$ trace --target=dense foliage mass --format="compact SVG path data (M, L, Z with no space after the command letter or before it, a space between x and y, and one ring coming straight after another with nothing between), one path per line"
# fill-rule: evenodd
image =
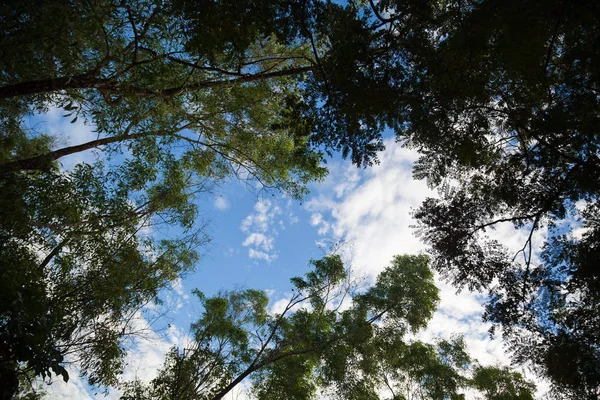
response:
M600 191L600 167L598 131L600 113L600 27L598 3L551 1L543 4L532 1L484 1L443 14L448 28L434 43L430 53L421 58L422 67L414 70L424 101L420 103L417 118L412 117L407 139L409 143L421 149L424 155L416 166L416 174L440 189L440 199L428 199L415 214L421 225L423 238L431 245L435 268L457 286L489 290L491 295L484 318L502 327L516 361L532 362L558 386L577 398L596 398L600 393L600 273L598 266L599 231L597 198ZM529 232L517 250L511 250L485 233L502 223L508 223Z
M434 268L456 285L490 292L485 318L501 327L516 361L531 363L569 397L596 398L600 390L600 273L598 269L600 162L598 153L600 25L600 4L594 1L532 0L363 1L249 0L94 0L10 0L0 3L0 187L0 379L7 398L24 375L65 374L64 355L78 353L92 383L112 384L121 354L119 329L109 326L151 299L174 277L194 265L195 241L163 242L136 232L159 218L182 226L194 240L204 241L194 225L194 195L207 182L233 176L301 198L309 181L324 178L323 153L339 150L359 166L370 166L383 146L382 132L389 127L403 143L422 152L414 174L439 190L440 198L427 200L415 213L423 239L430 244ZM27 124L32 115L58 109L71 121L84 121L97 132L96 140L62 148L52 135ZM485 233L502 222L530 231L517 255ZM104 150L104 162L63 171L57 168L62 157L95 148ZM82 340L92 323L107 325L95 340ZM115 266L130 265L126 273Z
M436 308L438 296L427 256L396 256L388 267L381 272L374 285L358 293L338 255L332 255L312 262L312 270L303 277L292 278L295 291L283 311L274 315L267 312L268 297L264 292L255 290L224 292L209 298L197 292L204 309L201 318L192 325L193 339L185 349L172 349L159 376L149 384L134 381L124 385L123 400L204 399L222 399L246 378L253 380L251 396L260 399L316 399L320 394L336 399L464 399L465 390L477 393L485 399L505 399L522 400L533 399L534 386L519 374L503 368L481 366L468 355L462 337L439 341L434 345L406 339L406 335L425 327Z
M0 182L0 216L0 289L1 318L0 323L0 349L2 387L9 392L16 385L20 374L31 372L35 375L49 376L51 372L69 379L64 366L67 354L71 361L78 360L91 383L114 384L121 369L122 349L119 341L130 332L127 320L149 301L157 300L159 290L193 266L197 259L196 247L206 241L205 235L192 229L190 210L176 197L178 192L167 190L160 202L149 199L139 206L128 201L128 190L108 183L112 176L103 177L101 167L82 164L67 174L14 175ZM151 213L183 227L190 235L179 239L159 240L140 234L140 230L149 226L147 219Z
M153 1L115 2L31 2L11 1L0 4L0 253L0 383L2 398L10 398L23 377L56 374L68 379L65 363L77 361L91 384L114 385L122 367L124 337L131 333L126 323L146 302L157 301L158 292L196 263L198 246L206 241L194 204L195 196L213 182L233 175L266 187L279 188L295 198L304 195L307 182L324 177L320 153L307 147L309 130L289 105L297 103L299 91L286 76L306 71L306 50L301 46L289 46L261 33L249 37L240 54L223 54L226 43L202 43L184 25L191 20L184 13L185 4L165 4ZM96 139L76 146L59 147L57 138L29 123L30 115L57 109L71 122L84 121L98 134ZM103 160L93 165L80 164L68 172L57 169L56 159L101 146L105 150ZM158 222L182 228L183 236L167 241L148 233Z

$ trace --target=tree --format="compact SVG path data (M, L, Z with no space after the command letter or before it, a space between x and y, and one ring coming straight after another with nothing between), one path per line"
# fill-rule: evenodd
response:
M0 180L3 205L0 230L4 241L0 249L6 288L1 302L2 378L11 393L19 376L30 371L43 377L52 371L67 378L63 365L67 349L90 325L105 321L108 347L97 349L84 364L92 383L111 383L119 359L118 328L124 314L152 297L173 277L190 267L194 259L185 243L165 244L169 262L157 263L144 252L149 243L136 233L140 223L167 212L175 215L167 219L190 230L194 215L192 195L194 185L231 176L258 180L263 187L276 187L297 198L305 194L307 182L324 177L322 149L343 149L357 164L369 164L382 143L376 134L382 123L371 110L384 102L370 95L375 105L362 101L364 91L373 81L356 79L345 41L349 34L364 41L358 52L368 48L364 17L359 9L323 2L208 2L137 0L125 1L5 1L0 7ZM72 123L82 119L98 133L97 139L80 145L58 148L54 137L28 127L28 116L58 107ZM59 172L56 162L63 156L101 147L108 156L104 167L80 165L72 172ZM343 71L342 62L354 83L326 74ZM92 352L92 343L83 342L76 352ZM330 44L335 44L332 58L319 56L330 51ZM65 297L74 301L68 307L59 301ZM120 272L119 265L126 266L132 276ZM104 320L109 303L112 316ZM148 282L140 289L133 282ZM326 131L338 135L327 140Z
M190 188L177 187L178 180L167 177L156 186L165 189L137 204L130 201L130 188L115 184L123 182L114 175L104 176L101 165L90 166L83 164L68 173L17 174L0 182L0 255L0 380L3 399L12 399L24 377L48 377L53 373L68 381L66 362L77 362L91 384L109 385L117 382L124 353L122 338L135 333L128 323L147 302L159 301L159 291L173 280L193 267L198 257L197 248L207 240L201 226L194 223L195 211L188 205L186 195ZM155 225L160 218L182 228L183 236L176 239L160 240L150 235L142 235L139 231Z
M257 4L252 1L174 1L167 4L153 0L107 1L92 3L83 1L69 2L5 3L0 13L3 22L0 96L4 135L12 140L24 140L23 115L53 106L64 109L68 117L83 118L94 123L102 139L80 146L32 155L8 154L0 170L38 169L64 155L97 146L128 147L143 138L145 143L158 140L157 146L190 142L235 164L250 165L276 180L294 172L300 181L323 172L314 165L321 160L318 145L327 151L340 150L358 165L369 165L376 161L376 151L383 149L381 133L386 126L396 128L405 119L407 93L403 87L407 71L404 50L412 41L403 36L414 36L424 26L419 9L407 13L405 30L398 36L373 19L373 8L361 3L337 4L328 1L270 0ZM262 164L268 153L245 152L264 141L280 147L278 173ZM177 135L181 130L193 135Z
M473 380L473 386L477 389L485 394L485 398L491 400L518 399L533 399L532 394L535 390L535 386L525 380L519 373L511 371L507 368L491 367L484 367L478 366L475 370Z
M359 294L355 292L339 256L333 255L311 262L313 269L304 278L293 278L294 294L281 314L268 314L268 298L264 292L253 290L225 292L209 298L196 292L204 307L202 317L192 325L193 342L184 349L173 349L168 354L163 368L149 385L136 381L123 385L123 399L221 399L246 378L252 379L252 394L259 399L313 399L320 393L326 393L334 398L353 399L405 398L424 399L461 398L460 391L468 387L480 389L486 398L531 399L535 387L508 369L488 369L478 366L473 379L469 378L472 361L461 338L440 341L434 346L417 341L406 342L406 334L424 328L435 309L438 297L426 256L396 256L389 267L380 274L375 284ZM350 305L343 309L349 295L352 299Z
M197 246L207 241L195 222L194 193L206 183L234 175L282 190L295 197L304 195L308 181L324 177L320 152L309 149L306 128L289 105L297 102L297 89L287 83L286 76L306 72L305 49L286 47L262 34L252 38L235 63L225 55L186 49L187 34L178 27L186 21L173 6L154 1L112 2L42 2L8 2L0 5L0 59L0 238L2 293L0 297L0 384L3 398L12 398L24 375L47 377L52 373L68 379L65 362L78 361L91 384L114 385L124 351L119 342L128 333L127 319L148 301L158 301L159 291L195 264ZM98 132L98 139L76 146L56 148L51 136L27 129L28 115L53 108L61 108L72 121L84 120ZM104 166L81 164L70 172L58 171L55 161L63 156L103 146L110 156ZM184 229L184 237L164 241L140 234L142 229L161 220Z
M570 397L597 398L600 388L600 320L597 313L600 290L597 263L597 197L600 189L597 127L599 104L598 4L590 2L545 2L543 6L535 1L483 1L466 3L449 1L434 14L431 23L441 28L428 41L426 49L416 52L412 86L422 99L414 105L401 137L424 154L415 167L415 175L439 190L440 199L429 199L415 212L422 236L431 246L434 267L456 286L488 291L491 295L484 318L501 326L517 362L530 362L554 381L560 392L571 391ZM486 232L502 223L530 231L518 252L512 252L502 243L490 238ZM570 227L565 218L579 221ZM579 238L576 233L581 227L586 232ZM544 250L536 254L539 243Z
M251 14L248 36L238 39L244 44L230 43L222 32L203 32L218 27L204 26L187 27L195 17L186 2L163 4L153 1L64 3L59 1L24 4L20 2L4 3L0 16L4 23L0 88L3 141L8 146L2 153L0 171L43 170L60 157L96 147L109 147L112 151L130 152L137 158L151 163L159 152L177 153L194 168L204 170L210 166L254 177L266 186L277 186L298 197L304 192L307 181L323 177L324 169L319 167L320 153L307 147L309 125L298 119L293 106L299 101L298 91L288 77L295 76L294 83L311 68L306 46L292 44L293 37L281 44L270 30L254 32L253 24L262 17ZM94 126L100 138L81 145L51 150L33 144L45 140L41 135L28 135L23 118L31 112L45 111L50 107L62 108L68 118L85 120ZM273 12L285 12L272 5ZM35 151L22 152L24 147Z
M441 200L428 200L416 213L424 240L432 246L433 267L457 286L490 291L486 318L500 326L518 361L532 362L561 388L581 397L596 397L600 386L599 276L597 271L599 162L598 157L598 3L589 1L419 1L350 1L342 5L329 1L176 1L165 3L156 0L10 2L0 5L0 118L1 130L0 173L3 177L28 171L45 171L63 155L98 146L133 156L125 166L131 179L149 183L158 175L141 173L147 167L166 172L175 161L202 176L220 176L240 172L301 197L309 180L323 178L322 151L340 150L357 165L367 166L377 161L376 152L383 148L381 132L392 128L399 140L423 153L414 174L440 190ZM100 138L85 145L54 149L44 135L28 133L23 122L29 113L58 106L70 117L86 119L95 125ZM531 232L516 257L501 244L487 238L484 231L506 221ZM551 229L540 260L534 258L533 233ZM580 238L572 235L562 222L568 215L580 220L585 234Z

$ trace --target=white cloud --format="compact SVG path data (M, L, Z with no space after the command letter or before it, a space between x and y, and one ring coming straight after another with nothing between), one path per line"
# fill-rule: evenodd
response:
M180 296L184 296L185 291L184 293L183 283L181 277L179 277L171 281L171 286L175 293Z
M231 390L228 394L224 396L224 400L249 400L253 398L250 393L252 387L251 383L247 380L243 380L243 381Z
M272 315L279 314L283 314L287 307L289 306L294 294L290 292L284 294L284 297L277 300L273 301L269 309L269 313ZM312 310L311 305L307 302L301 302L292 306L286 313L288 315L297 311L301 309Z
M171 287L173 291L176 295L174 300L168 293L167 296L167 304L175 302L177 311L183 307L183 302L187 302L189 298L189 294L187 294L183 285L183 281L181 277L177 277L177 278L171 281Z
M36 386L41 390L47 393L42 399L55 400L71 400L92 399L97 398L86 390L87 384L80 378L75 370L71 368L66 368L69 372L69 381L65 382L60 378L53 379L52 384L40 383ZM108 399L119 398L113 394L106 397Z
M123 381L138 379L144 382L148 383L157 376L158 372L164 361L166 352L174 346L183 348L191 339L182 331L173 325L169 325L164 332L159 332L155 331L150 324L143 316L139 315L132 328L137 334L132 337L131 346L125 359L126 367L122 376Z
M290 298L282 298L274 302L270 309L270 311L271 315L280 314L284 312L290 301Z
M313 226L318 227L318 234L322 236L327 234L330 230L331 228L331 224L323 219L323 217L321 213L315 213L311 214L310 224Z
M189 335L175 326L170 324L164 329L156 330L156 328L141 311L137 311L128 319L125 331L128 336L123 343L127 351L124 361L125 368L120 378L122 382L138 379L147 384L156 377L165 359L166 352L174 346L182 348L192 343ZM79 400L92 399L102 399L115 400L120 398L121 393L118 389L110 388L105 396L103 388L95 389L87 385L84 378L80 377L76 363L67 365L70 380L66 383L59 379L54 379L50 385L42 382L38 382L38 387L49 393L44 399L75 399ZM156 315L160 315L163 311L157 311Z
M337 199L338 183L325 182L324 187L332 190L321 192L305 203L307 211L312 213L310 222L320 228L330 223L334 238L343 240L352 244L352 263L354 271L374 277L388 264L394 254L417 253L424 250L425 246L415 238L409 226L415 222L410 215L411 208L417 208L425 197L436 195L422 182L413 180L411 168L416 156L414 152L402 148L391 141L380 157L381 163L369 169L360 172L360 178L353 178L354 190L341 199ZM331 179L336 180L334 171Z
M276 253L268 253L250 248L248 252L248 254L249 258L257 260L262 260L270 263L278 258Z
M310 222L312 226L317 226L323 222L323 217L321 213L315 213L311 215L311 219Z
M223 254L224 254L225 257L231 257L235 254L239 253L239 250L237 250L230 246L227 246L227 247Z
M355 166L349 163L346 163L346 167L343 171L343 176L340 180L340 183L336 184L334 188L335 194L337 198L341 198L341 197L355 189L358 184L360 180L360 176L359 171Z
M253 232L245 239L242 245L247 247L252 246L263 249L265 251L272 251L273 247L274 238L272 236L268 236L262 233Z
M217 209L222 211L230 208L230 204L227 198L226 198L222 196L218 196L214 201L214 207Z
M276 219L283 213L279 205L273 203L269 200L258 200L254 207L254 212L243 219L240 228L247 235L242 245L248 248L248 256L252 259L265 261L269 263L273 261L277 258L277 254L274 249L274 239L277 234L275 227L276 224L282 225L282 221Z
M288 217L290 225L291 225L295 224L299 222L299 218L292 212L289 212Z

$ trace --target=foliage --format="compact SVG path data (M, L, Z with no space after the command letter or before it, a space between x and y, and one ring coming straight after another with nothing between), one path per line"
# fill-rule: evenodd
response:
M473 380L473 386L484 393L487 399L492 400L517 399L521 400L533 399L532 394L535 388L533 384L524 380L522 376L517 372L511 372L508 368L490 367L482 367L478 366L475 370Z
M600 387L600 320L597 312L600 289L597 260L600 162L598 158L599 4L593 1L532 0L362 1L244 0L198 1L179 0L11 1L0 4L0 178L9 183L23 180L25 170L51 174L55 161L66 155L98 147L124 158L119 179L160 198L161 188L152 185L156 176L169 177L173 169L213 179L234 175L257 180L265 187L277 187L298 198L305 194L307 182L324 177L323 153L338 150L362 167L377 162L376 152L383 149L382 130L392 128L399 141L422 152L414 174L440 190L440 199L428 199L416 213L423 239L431 245L434 268L459 288L466 287L489 291L486 319L500 326L518 362L530 362L574 397L596 397ZM84 120L97 129L98 139L82 145L59 148L45 132L29 132L26 124L29 114L59 107L71 121ZM516 255L485 234L503 221L531 232ZM536 259L533 240L548 228L543 253ZM582 237L563 223L566 218L579 221Z
M93 166L81 164L68 173L48 172L28 175L16 174L0 182L0 255L0 359L2 386L10 393L25 374L49 378L52 372L67 381L66 362L77 361L91 384L115 384L122 365L123 349L121 345L122 338L133 333L128 321L148 302L158 301L159 290L193 266L197 259L196 248L207 240L194 226L194 211L187 203L185 189L176 186L177 180L165 177L163 193L131 201L130 188L115 184L122 181L113 174L104 176L101 164ZM149 228L159 218L182 226L188 232L178 239L158 241L140 231Z
M416 52L412 87L419 90L421 100L413 106L406 130L400 136L423 154L415 167L415 177L426 179L431 186L439 188L440 198L427 200L416 213L422 236L431 246L434 257L433 266L456 286L489 291L490 295L485 318L501 326L517 362L533 362L535 368L549 376L560 389L572 391L571 396L580 398L595 397L600 389L600 321L597 313L600 289L595 249L598 245L596 227L599 166L597 133L599 100L598 4L591 2L482 1L469 3L448 2L432 15L431 23L440 27L427 41L427 48ZM485 232L505 223L529 232L517 252L512 251ZM537 245L543 245L542 255L536 256ZM586 232L580 237L574 232L580 228Z
M234 60L201 45L186 28L185 3L152 1L64 1L3 2L0 6L0 276L0 386L6 388L2 398L11 398L23 375L49 377L52 372L67 381L66 362L78 362L91 384L115 385L124 351L119 342L128 333L127 321L145 303L158 300L159 290L193 266L197 258L196 247L207 240L195 220L194 194L213 181L233 176L300 197L306 193L307 182L324 177L320 151L308 148L309 127L300 120L293 106L299 101L298 91L286 76L306 72L306 49L302 46L285 46L263 31L247 37L248 42ZM30 115L59 108L71 122L83 121L97 133L97 139L75 146L57 147L61 139L29 127ZM104 166L79 164L71 172L59 171L56 161L62 157L102 146L108 159ZM174 240L161 240L143 231L159 221L183 228L184 235Z
M244 48L234 56L211 39L224 33L215 26L189 26L196 18L185 2L162 3L153 1L110 2L39 2L35 3L9 2L2 5L0 16L3 21L0 85L0 119L3 123L0 171L45 170L56 160L66 155L102 146L113 152L131 154L137 163L154 164L157 153L171 153L181 163L200 174L213 176L234 175L259 181L263 186L280 188L296 198L305 193L308 181L324 177L320 152L308 148L310 126L298 119L294 106L301 98L289 75L305 73L309 64L304 46L281 43L268 32L254 32L244 38ZM46 137L43 132L31 134L26 127L26 116L33 112L44 112L57 107L74 123L79 118L94 127L99 138L81 145L49 150L42 145ZM206 29L215 30L204 35Z
M314 399L320 394L342 399L424 399L463 398L461 392L468 388L480 391L486 399L531 399L535 386L508 369L486 368L472 363L461 337L440 341L435 345L407 340L406 333L424 328L434 312L438 296L427 256L396 256L371 287L359 294L350 280L338 254L311 261L313 270L304 277L293 278L294 294L280 314L268 313L268 298L264 292L253 290L223 292L214 297L208 298L197 292L204 309L201 318L192 325L193 341L183 349L172 349L157 377L149 385L136 381L123 384L123 399L221 399L248 377L252 382L252 396L261 399Z

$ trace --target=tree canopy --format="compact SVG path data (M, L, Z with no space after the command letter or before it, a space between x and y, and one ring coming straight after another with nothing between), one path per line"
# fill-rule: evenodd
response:
M461 399L466 389L478 392L486 399L533 399L534 386L518 373L502 368L481 366L468 355L464 341L460 337L439 341L434 345L406 339L406 334L424 328L435 310L438 300L438 291L434 284L427 256L396 256L372 286L358 292L338 254L311 261L312 270L303 277L293 278L294 294L281 313L269 314L267 294L253 289L224 292L211 298L196 292L204 308L200 319L192 325L193 341L183 349L174 348L168 355L163 368L150 384L134 381L124 385L122 400L162 399L222 399L246 378L252 380L251 395L259 399L314 399L321 395L342 399Z
M299 197L306 193L306 183L324 177L321 153L308 147L308 129L291 106L298 101L298 89L286 77L307 70L303 46L286 46L267 35L251 37L236 59L220 52L220 45L193 43L193 34L184 29L186 5L150 1L118 2L35 2L27 4L17 1L0 4L0 114L1 258L0 376L3 398L11 398L19 379L28 374L44 377L52 373L68 378L64 365L67 359L79 361L91 384L114 385L120 371L127 317L149 301L157 301L159 290L196 264L198 246L207 241L196 219L195 194L216 180L234 176ZM84 120L97 134L97 139L83 144L58 148L54 136L29 128L28 117L58 107L70 121ZM103 146L106 160L93 165L79 164L71 171L60 171L55 163L60 157ZM181 227L184 236L169 241L139 233L160 221Z
M420 57L421 66L414 71L423 100L413 111L406 137L407 143L420 149L423 155L415 167L415 175L439 189L440 199L428 199L414 214L420 223L422 237L430 244L434 260L433 266L457 286L488 290L491 296L486 308L486 319L501 326L517 361L533 363L562 390L572 390L571 397L596 398L600 389L600 367L599 271L597 267L597 198L600 188L598 143L600 34L599 11L597 3L552 1L542 4L532 1L483 1L445 11L446 27L432 44L431 52ZM512 251L485 232L505 222L529 232L518 251Z
M36 374L61 373L61 350L82 326L70 319L91 320L110 311L116 316L153 296L169 279L193 264L189 246L154 243L153 257L141 250L141 237L134 233L143 218L169 213L172 221L192 230L194 192L202 183L232 176L282 190L298 199L307 193L306 184L325 177L324 154L339 151L361 167L377 162L376 152L383 149L382 132L391 128L398 140L422 153L414 174L439 190L438 199L429 199L415 213L422 238L431 246L432 266L455 285L489 292L485 318L501 327L516 361L532 363L560 389L573 396L592 398L600 391L600 275L597 267L599 231L597 198L600 173L597 132L599 113L600 4L585 0L372 1L230 0L123 0L24 1L11 0L0 3L0 112L1 258L4 289L0 314L0 373L15 386L14 368L24 363ZM30 116L57 108L72 121L82 120L95 129L97 140L61 148L48 133L28 127ZM68 313L56 305L76 291L86 292L94 270L105 279L115 279L121 289L107 296L90 289L94 299L76 298L71 305L89 302L88 316ZM485 233L502 222L530 232L517 255ZM105 165L80 165L70 172L56 169L61 157L94 148L104 149ZM114 251L134 266L129 277L103 266L103 259ZM142 288L126 283L149 276L152 282ZM164 264L154 259L159 247L169 254ZM64 324L66 335L54 343L55 331ZM535 251L539 235L542 251ZM40 317L49 308L48 321Z
M103 176L101 165L90 166L83 163L67 174L15 175L1 182L0 212L0 311L0 361L2 386L10 393L21 375L31 373L35 376L49 377L51 372L67 380L66 357L81 364L82 371L92 384L116 384L122 365L123 350L120 341L131 332L127 322L147 302L158 301L159 290L193 267L198 258L197 247L206 242L205 232L194 228L192 210L177 196L177 190L168 191L160 201L149 200L139 206L128 201L128 189L110 184L111 176ZM140 231L151 226L150 216L163 218L181 226L185 233L178 239L157 239L150 235L141 235Z

